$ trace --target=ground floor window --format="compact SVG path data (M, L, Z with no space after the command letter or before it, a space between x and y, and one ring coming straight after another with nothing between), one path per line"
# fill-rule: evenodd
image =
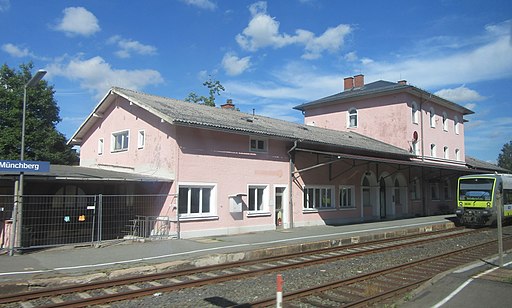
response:
M334 198L333 193L334 189L331 187L305 187L304 190L304 206L303 204L304 209L314 209L329 208L333 208L334 202L333 203Z
M250 185L248 189L248 207L249 211L260 212L267 211L268 203L268 195L267 191L268 185Z
M189 216L187 215L193 216L210 215L214 214L214 199L213 195L214 190L214 186L186 185L180 185L179 188L178 211L180 215Z
M340 208L354 208L355 206L355 201L354 186L341 186L339 190L339 204Z

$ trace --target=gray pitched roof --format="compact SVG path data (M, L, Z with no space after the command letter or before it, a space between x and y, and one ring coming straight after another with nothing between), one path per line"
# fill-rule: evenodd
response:
M293 107L295 109L303 111L322 104L328 104L334 102L342 102L346 100L352 100L365 97L377 95L384 95L402 91L410 93L417 96L422 96L448 108L458 111L464 114L473 114L474 112L462 106L411 85L380 80L366 84L362 87L348 90L329 96Z
M251 135L265 136L270 138L285 139L293 141L298 140L305 143L318 144L362 151L382 153L411 157L410 153L402 149L356 133L339 131L310 126L263 116L244 113L237 111L211 107L159 96L152 95L122 88L114 87L110 92L120 96L161 118L161 119L174 125L201 127L199 128L218 130ZM87 129L92 124L87 124L88 121L95 121L94 113L101 113L106 107L109 95L100 103L89 117L74 135L70 141L71 144L79 144L79 142L73 142L72 139L79 139L85 134Z
M466 164L470 169L474 169L481 170L485 172L489 172L489 171L493 172L506 173L512 173L512 170L507 170L509 169L502 168L494 164L483 161L466 155L465 158Z

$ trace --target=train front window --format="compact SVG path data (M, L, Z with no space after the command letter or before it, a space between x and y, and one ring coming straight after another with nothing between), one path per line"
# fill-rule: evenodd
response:
M459 183L459 200L464 201L491 201L493 187L495 179L489 179L475 178L473 179L461 179Z

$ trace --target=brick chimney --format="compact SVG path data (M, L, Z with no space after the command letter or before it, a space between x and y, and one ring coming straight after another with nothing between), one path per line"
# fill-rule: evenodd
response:
M223 109L233 110L235 109L235 105L232 103L232 99L227 99L226 103L220 106Z
M344 79L344 89L345 91L348 90L352 89L354 86L354 78L352 77L347 77L345 78Z
M405 80L399 80L398 83L400 85L407 85L407 81Z
M360 88L364 86L364 76L363 74L359 74L354 76L354 88Z

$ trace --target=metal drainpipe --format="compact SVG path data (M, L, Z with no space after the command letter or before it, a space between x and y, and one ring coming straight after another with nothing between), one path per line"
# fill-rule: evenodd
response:
M289 228L293 228L293 201L292 196L293 198L292 189L293 182L294 168L294 152L292 155L292 152L296 149L298 144L298 140L295 140L294 143L293 147L287 152L289 156L289 201L288 209L289 221Z

